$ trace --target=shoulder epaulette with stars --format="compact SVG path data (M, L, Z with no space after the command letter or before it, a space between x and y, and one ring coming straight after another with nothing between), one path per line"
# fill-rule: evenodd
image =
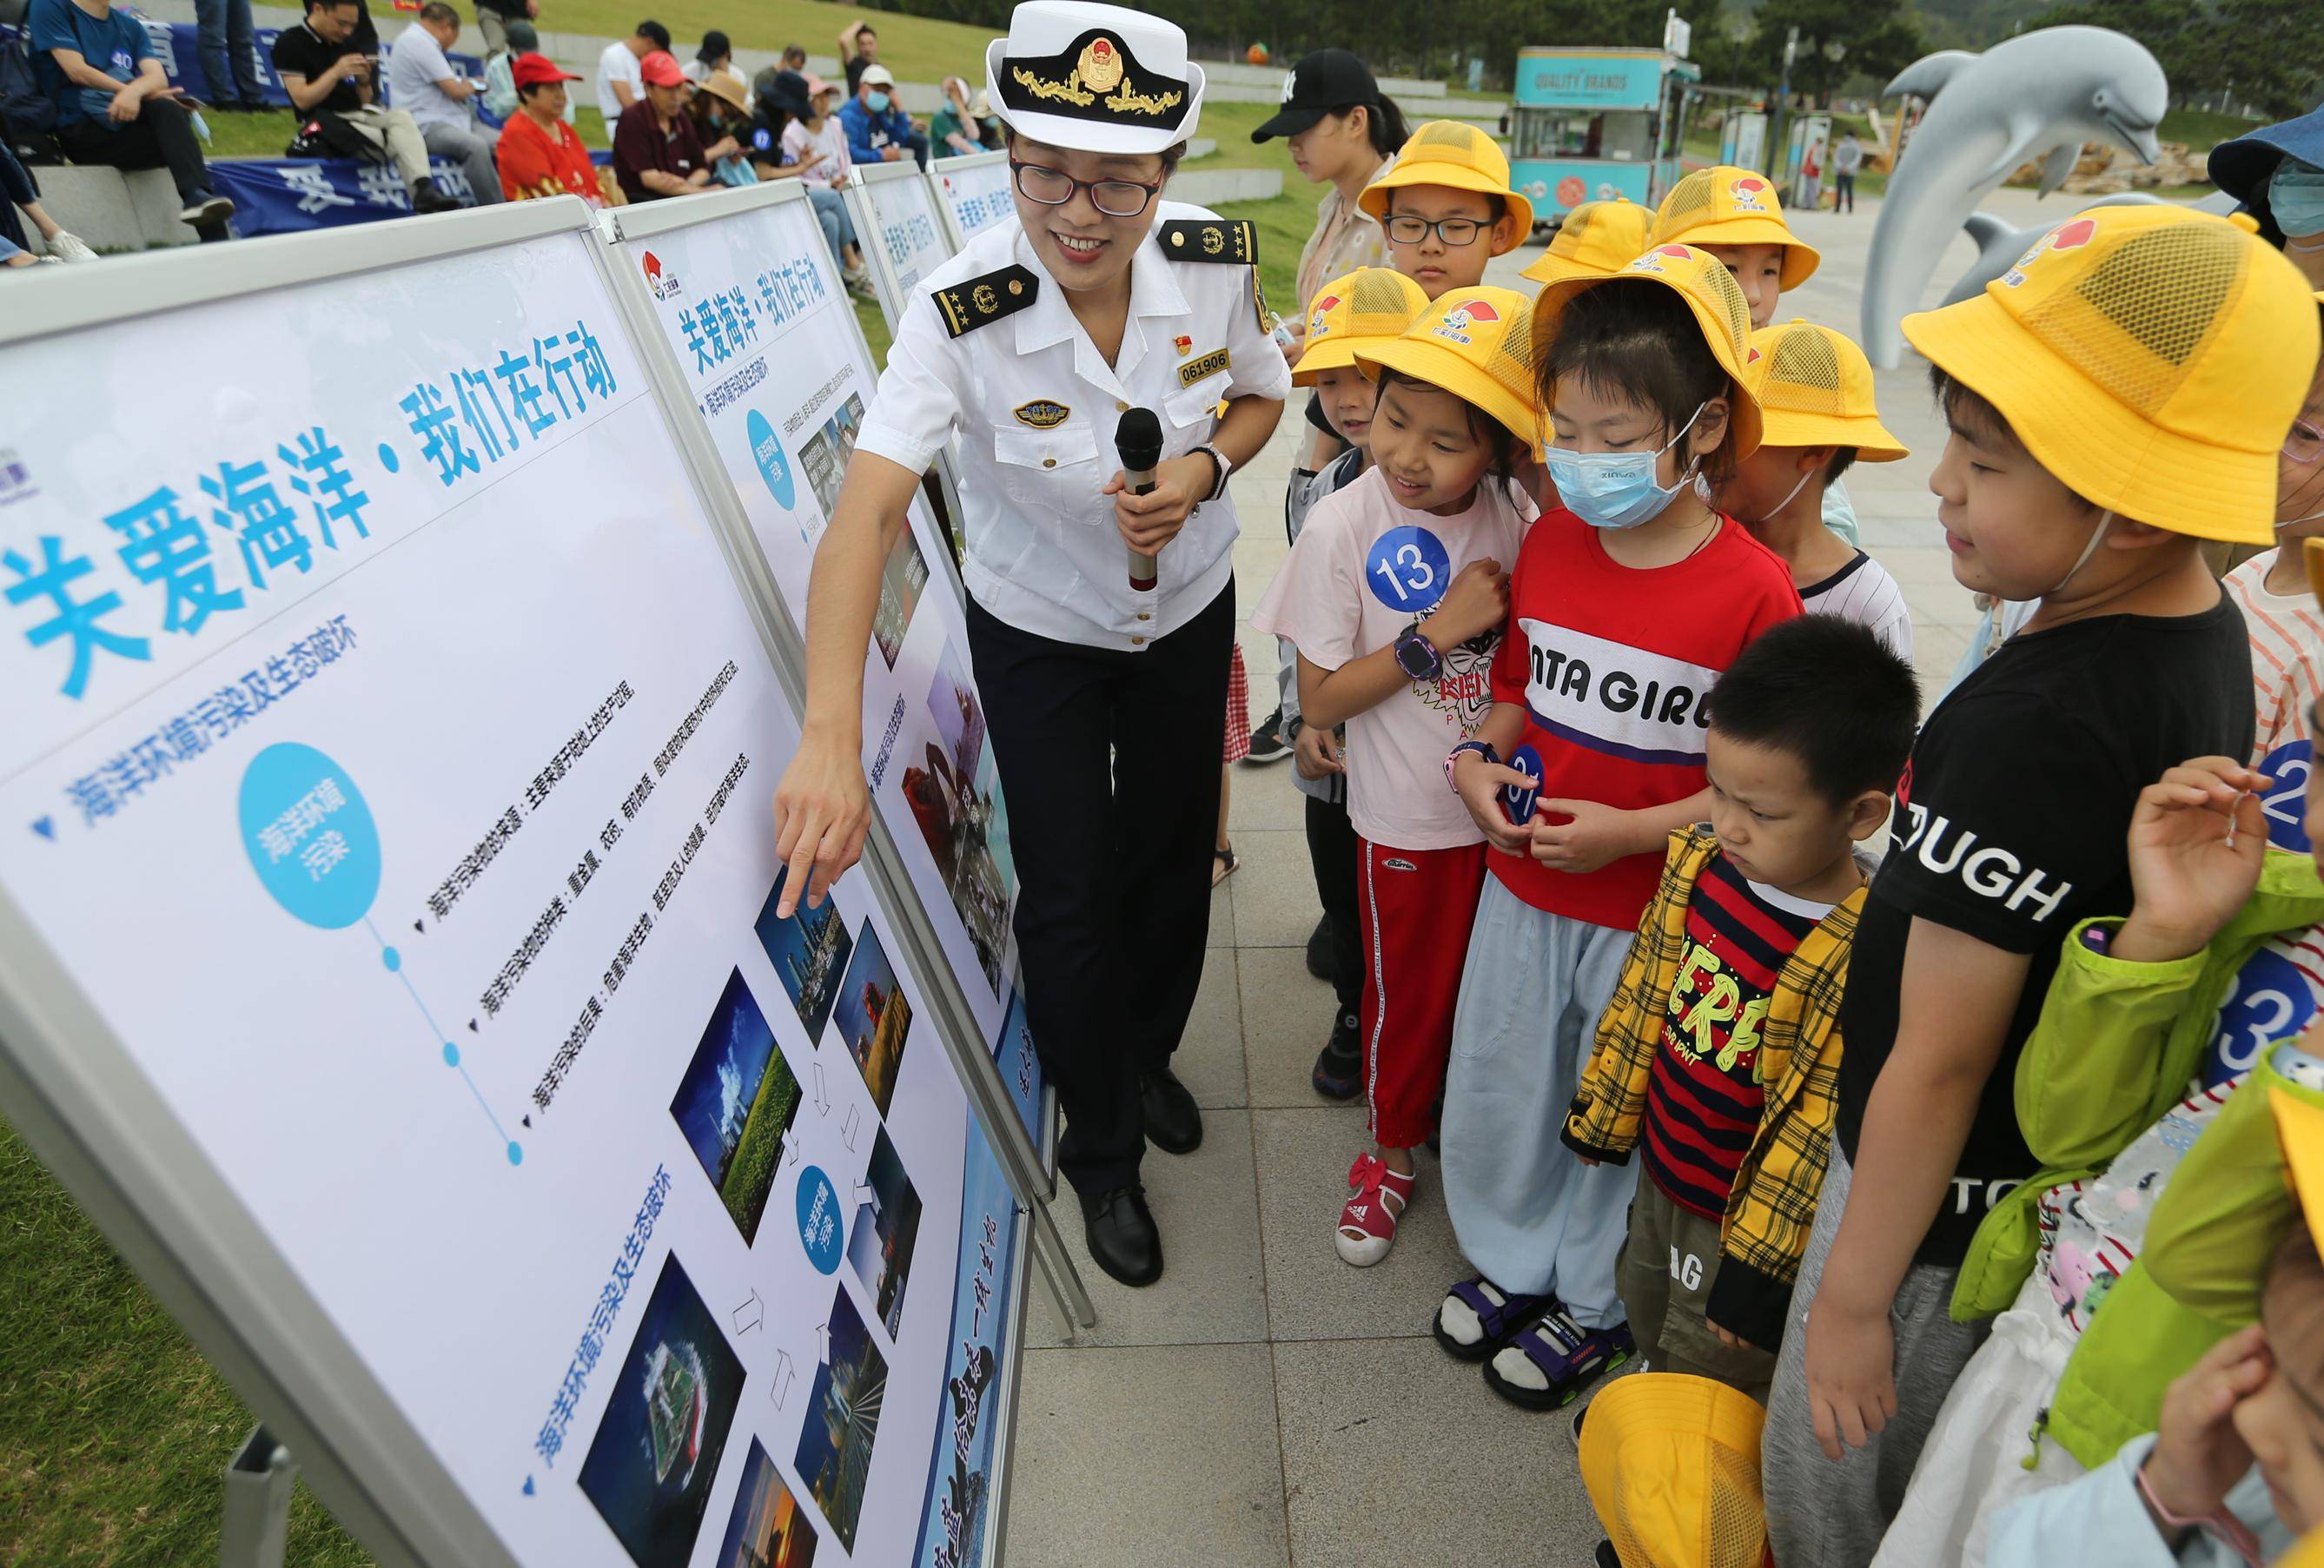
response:
M1255 226L1249 220L1195 219L1168 221L1161 225L1160 239L1166 254L1173 261L1221 263L1255 265L1258 260Z
M1039 282L1030 270L1020 264L1013 264L949 288L932 291L932 296L949 337L955 339L971 331L1007 317L1035 303Z

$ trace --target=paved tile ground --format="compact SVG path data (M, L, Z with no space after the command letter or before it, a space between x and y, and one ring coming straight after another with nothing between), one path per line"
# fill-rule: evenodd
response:
M1465 1561L1585 1565L1600 1533L1578 1480L1570 1416L1532 1416L1504 1404L1428 1337L1429 1318L1444 1287L1462 1273L1429 1157L1422 1155L1423 1186L1389 1259L1368 1271L1342 1266L1330 1244L1348 1163L1365 1143L1361 1110L1327 1104L1306 1084L1332 1010L1328 988L1305 973L1300 949L1318 915L1288 763L1235 770L1231 831L1245 866L1217 895L1204 984L1178 1063L1207 1115L1204 1146L1185 1159L1149 1153L1144 1173L1167 1244L1167 1276L1142 1292L1120 1288L1081 1259L1101 1321L1071 1338L1046 1296L1035 1293L1024 1370L1006 1551L1011 1568L1413 1568ZM1907 590L1924 685L1932 699L1964 649L1976 613L1950 576L1925 483L1943 435L1918 360L1877 377L1883 416L1915 453L1900 464L1859 466L1847 478L1868 547ZM1857 305L1877 201L1852 217L1807 214L1796 226L1825 256L1821 272L1781 312L1858 333ZM1240 604L1254 605L1286 552L1278 525L1295 421L1286 420L1276 441L1233 484L1246 534L1237 551ZM1275 649L1244 624L1241 638L1258 712L1271 705ZM2034 209L2028 193L2003 192L1987 204L2022 225L2070 211L2058 199ZM1932 305L1973 258L1967 239L1956 239L1932 287ZM1492 280L1515 285L1530 248L1494 263ZM1080 1253L1078 1212L1062 1194L1057 1222Z

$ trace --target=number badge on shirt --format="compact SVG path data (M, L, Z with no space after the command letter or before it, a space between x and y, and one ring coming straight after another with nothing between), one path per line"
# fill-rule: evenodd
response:
M2269 754L2257 769L2274 781L2261 801L2271 844L2281 849L2304 854L2310 853L2310 842L2305 827L2305 796L2312 762L2312 742L2305 738L2288 742Z
M1449 555L1442 541L1427 529L1412 524L1388 530L1373 545L1367 558L1367 584L1379 602L1398 613L1422 614L1433 609L1442 598L1450 580Z
M1512 825L1526 826L1531 822L1545 783L1542 758L1536 749L1528 743L1517 748L1507 760L1507 766L1526 775L1534 780L1531 786L1506 785L1500 793L1505 812Z

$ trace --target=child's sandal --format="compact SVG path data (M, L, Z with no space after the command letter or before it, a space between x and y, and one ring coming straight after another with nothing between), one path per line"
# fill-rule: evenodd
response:
M1384 1259L1393 1243L1399 1216L1409 1203L1415 1190L1416 1176L1393 1173L1375 1154L1360 1154L1351 1166L1348 1179L1354 1194L1344 1204L1333 1241L1341 1259L1355 1267L1370 1267Z
M1510 1339L1545 1313L1563 1309L1555 1295L1504 1295L1480 1275L1452 1285L1432 1321L1433 1336L1447 1353L1466 1363L1485 1361ZM1446 1309L1456 1307L1473 1316L1481 1331L1479 1338L1464 1339L1446 1324Z

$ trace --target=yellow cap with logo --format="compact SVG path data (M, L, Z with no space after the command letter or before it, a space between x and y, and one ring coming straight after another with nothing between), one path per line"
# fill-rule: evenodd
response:
M1364 189L1359 198L1360 209L1386 224L1392 190L1413 186L1440 186L1500 198L1516 220L1511 247L1531 233L1533 216L1530 201L1511 187L1509 162L1504 151L1490 135L1472 125L1457 121L1439 120L1421 124L1406 143L1390 170Z
M1874 378L1868 361L1855 343L1834 328L1796 320L1760 329L1752 336L1747 364L1762 414L1762 447L1808 447L1829 446L1853 447L1859 461L1894 461L1909 456L1909 450L1881 424L1876 404Z
M2263 545L2273 542L2280 445L2301 408L2319 358L2318 306L2299 270L2273 248L2225 218L2174 205L2094 208L2053 227L1978 295L1938 310L1905 316L1901 326L1911 346L1995 407L2035 460L2086 502L2136 521L2202 539Z
M1366 266L1326 282L1308 304L1305 347L1293 371L1294 386L1312 386L1323 371L1354 366L1359 347L1400 336L1428 306L1427 295L1416 281L1389 268Z
M1618 198L1609 200L1584 202L1571 208L1541 257L1522 272L1522 277L1545 284L1572 277L1602 277L1610 275L1646 248L1650 216L1646 208Z
M1735 456L1739 458L1754 453L1764 439L1754 376L1749 371L1751 330L1748 308L1735 280L1715 254L1681 244L1657 244L1632 260L1609 277L1575 277L1545 284L1536 300L1533 324L1535 363L1545 363L1565 310L1575 296L1592 288L1649 283L1673 289L1685 300L1715 358L1729 378L1729 419L1735 431Z
M1359 346L1355 357L1369 376L1390 369L1445 391L1487 413L1531 448L1540 441L1531 346L1533 307L1520 292L1490 285L1449 291L1428 305L1406 330L1395 339Z
M1674 185L1656 212L1650 236L1651 243L1682 242L1693 245L1776 244L1785 248L1779 285L1784 291L1794 290L1813 275L1820 263L1820 254L1789 230L1774 183L1765 175L1740 166L1717 165L1689 173Z
M1750 1397L1711 1379L1689 1375L1646 1372L1614 1380L1591 1404L1580 1433L1579 1467L1591 1501L1624 1568L1759 1568L1768 1549L1758 1458L1765 1412Z

